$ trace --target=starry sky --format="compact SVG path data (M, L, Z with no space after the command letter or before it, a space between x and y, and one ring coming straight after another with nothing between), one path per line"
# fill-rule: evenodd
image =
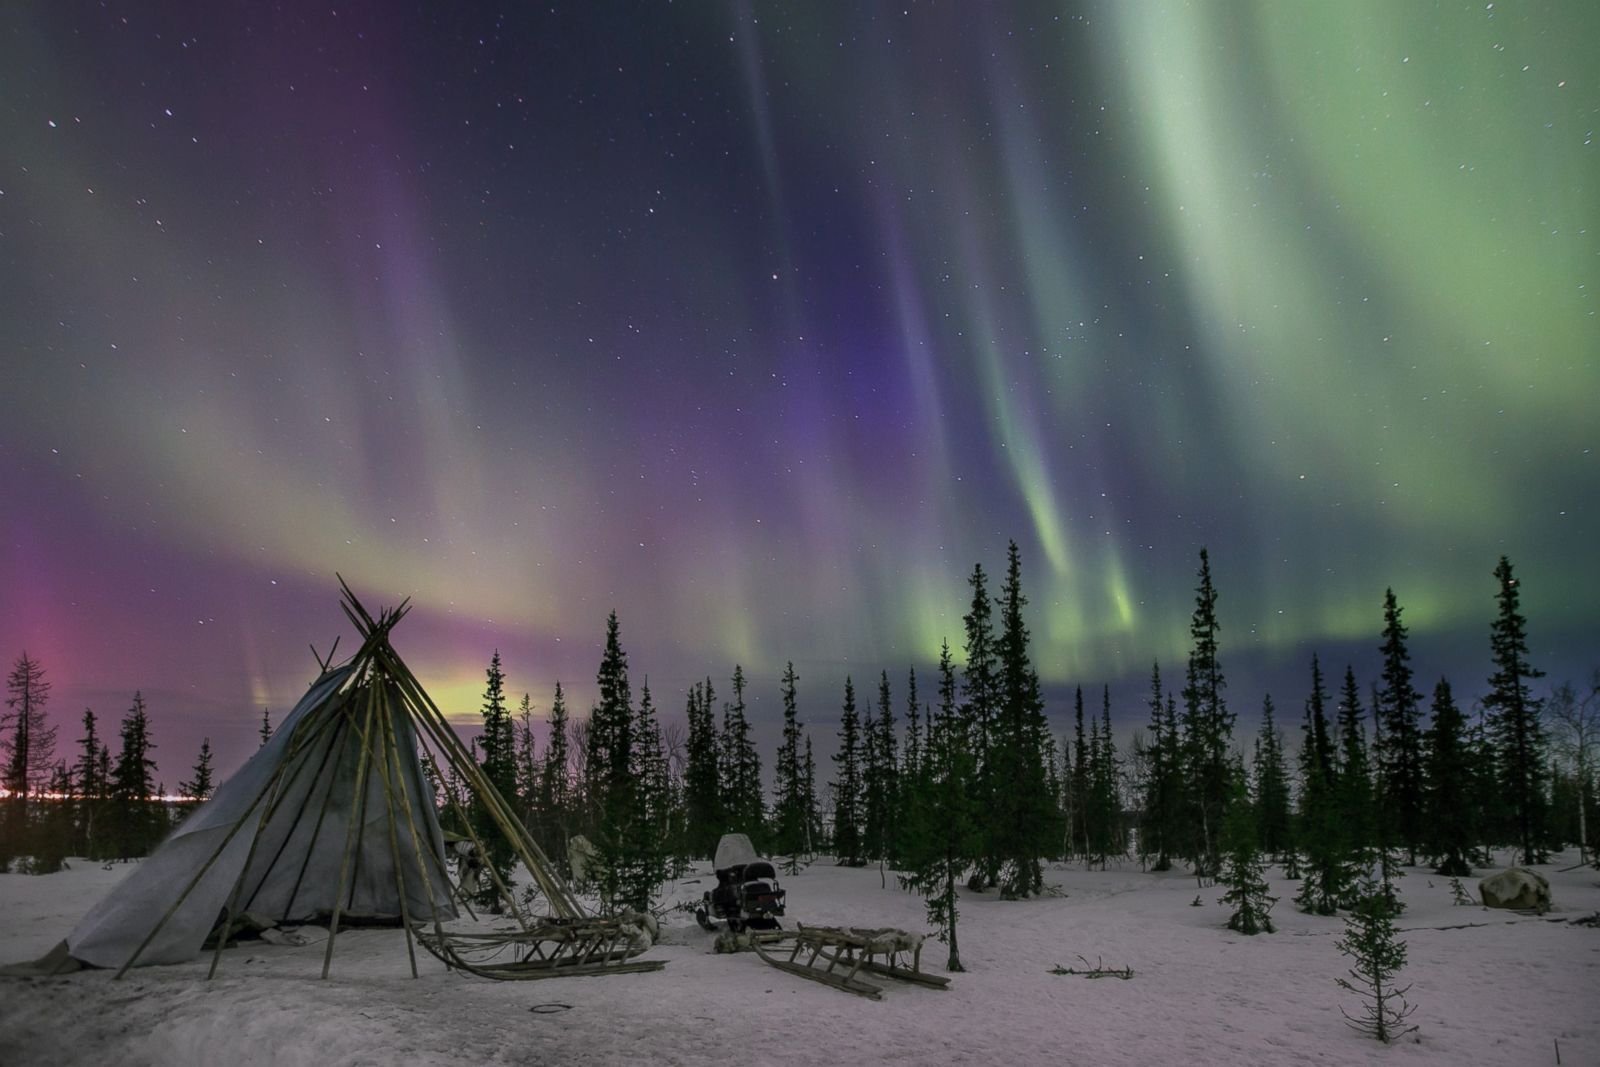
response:
M1061 724L1071 686L1111 684L1119 721L1133 725L1153 658L1180 675L1200 546L1212 553L1232 700L1248 722L1268 688L1296 723L1310 651L1371 679L1385 585L1403 604L1419 675L1481 691L1499 554L1516 563L1536 661L1559 681L1598 661L1600 389L1600 8L1591 3L963 3L143 3L44 1L0 8L0 656L35 655L50 672L64 749L86 705L114 724L139 688L149 701L164 778L175 783L209 735L226 770L245 758L263 705L283 714L317 672L308 647L354 637L337 608L337 571L374 607L413 598L395 645L449 712L474 713L492 649L541 713L558 677L587 709L607 611L617 609L635 677L675 716L692 678L746 668L763 736L775 738L777 674L796 661L802 709L826 749L843 681L932 663L943 636L958 648L973 563L999 576L1009 538L1021 547L1036 661Z

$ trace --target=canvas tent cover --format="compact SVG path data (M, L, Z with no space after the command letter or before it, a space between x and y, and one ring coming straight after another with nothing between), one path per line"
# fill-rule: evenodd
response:
M359 673L354 663L324 671L266 744L158 849L84 917L66 940L72 957L98 967L122 967L177 901L182 901L138 957L139 965L182 962L196 957L233 896L233 910L281 923L317 922L333 911L347 849L351 859L341 913L355 920L399 920L401 884L412 923L451 919L457 915L444 865L443 840L419 760L411 717L402 713L382 716L385 729L362 734L361 702L386 697L391 708L404 706L396 693L372 694L371 685L393 687L393 681ZM358 766L365 746L369 760L363 797L357 795Z

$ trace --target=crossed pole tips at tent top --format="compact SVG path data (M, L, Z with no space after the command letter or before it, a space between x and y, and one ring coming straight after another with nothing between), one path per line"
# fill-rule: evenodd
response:
M223 879L238 855L228 848L242 832L248 835L249 847L231 882L208 976L214 975L235 921L261 899L289 884L280 918L291 918L294 901L316 895L306 877L330 813L345 826L322 972L327 978L341 917L356 899L362 873L369 876L362 891L372 894L372 880L390 865L413 977L417 974L413 922L431 922L435 943L447 941L441 920L455 917L448 876L431 788L419 775L419 756L442 782L441 760L467 785L492 828L504 838L547 899L555 922L585 921L585 910L459 739L445 717L389 643L389 633L409 609L409 599L372 617L341 577L342 609L363 639L360 648L346 664L331 666L333 651L318 661L323 673L283 726L290 731L285 743L264 748L257 758L276 758L253 797L116 974L119 978L136 963L215 866ZM531 920L491 863L485 868L506 908L526 935L553 920ZM447 804L481 856L489 854L473 821L452 794ZM338 773L354 755L354 788L346 790ZM369 827L386 829L386 841L363 841ZM430 914L413 917L410 901L426 902ZM301 831L308 814L314 820L308 835ZM164 847L187 833L187 822ZM204 806L189 818L198 827ZM367 810L373 801L385 807L380 813Z

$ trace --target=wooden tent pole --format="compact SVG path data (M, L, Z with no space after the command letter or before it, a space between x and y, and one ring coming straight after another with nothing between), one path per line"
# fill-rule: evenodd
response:
M388 730L383 727L388 717L388 687L382 680L370 686L369 702L374 709L368 721L373 728L371 737L364 740L364 744L379 746L379 770L384 790L391 855L394 863L396 888L403 927L405 932L410 967L413 978L418 977L414 943L406 894L403 861L399 846L397 827L398 814L395 805L395 792L389 776L389 757L393 754L389 746Z
M556 911L574 919L584 917L583 909L564 882L555 874L547 857L507 807L504 800L470 757L439 709L387 641L387 633L409 609L409 599L392 612L383 612L375 622L339 575L344 597L340 607L369 641L381 633L381 643L376 650L386 672L392 676L403 693L413 720L423 725L454 768L465 777L494 822L528 868ZM528 924L515 900L490 863L491 878L524 930ZM463 824L482 856L488 856L469 819L463 817Z
M584 917L583 910L566 886L554 877L548 860L477 766L453 733L443 715L407 667L385 640L383 647L385 665L409 698L413 718L429 726L435 740L454 768L464 775L501 831L557 910L570 917ZM392 612L386 612L375 622L341 577L337 574L344 596L341 606L351 621L365 636L381 627L387 633L409 609L409 598ZM502 884L501 891L515 916L522 922L521 911ZM481 854L488 855L468 820L462 819ZM426 715L418 712L431 712L433 721ZM493 877L499 883L497 871Z
M356 832L360 819L364 818L369 749L363 745L358 761L355 789L359 811L348 827L344 854L341 861L340 876L331 914L327 949L325 953L321 976L325 980L329 974L344 894L349 881L351 862L357 838Z
M393 659L392 668L403 681L416 718L427 726L431 734L475 790L501 831L517 851L557 912L571 918L580 918L586 915L567 886L554 877L549 860L516 818L505 806L504 800L472 760L440 711L406 667L390 649L387 655Z
M419 759L424 761L436 780L443 782L444 777L431 749L424 744L418 743ZM455 885L446 870L445 874L446 882L452 885L452 897L465 908L469 916L476 921L477 916L464 892L460 887ZM446 804L465 823L466 815L446 789ZM417 728L414 721L413 729Z
M409 598L391 613L385 611L382 622L375 621L355 597L341 576L336 574L345 598L340 608L368 642L381 625L385 628L385 634L408 611ZM440 858L434 856L430 849L429 853L446 884L452 884L449 874ZM453 891L452 896L459 901L471 917L476 919L476 914L464 895ZM429 765L442 783L443 778L432 755L424 748L421 753L427 757ZM404 694L401 690L401 680L389 672L385 675L393 683L404 699ZM470 829L470 822L457 806L457 813L462 816L462 823ZM390 656L395 663L399 661L390 648ZM408 718L415 719L415 715L408 711ZM387 659L385 664L386 672L390 665Z
M464 829L485 862L484 866L501 897L505 900L513 916L525 932L531 929L528 919L516 902L514 896L500 877L493 864L488 862L488 851L473 826L469 815L446 790L448 802L459 818ZM428 756L435 773L442 779L437 763L429 752ZM429 725L413 713L413 721ZM433 743L440 744L436 737ZM461 769L452 761L452 766Z
M509 843L514 849L518 841L504 823L504 816L498 812L491 801L498 800L499 795L474 762L461 747L461 743L445 724L442 728L432 721L411 698L411 720L429 731L429 736L462 775L488 811ZM486 862L485 868L490 874L490 878L518 924L524 929L529 929L528 920L514 895L502 880L493 864ZM479 854L488 860L488 851L472 825L472 821L452 796L449 801L461 818L461 823ZM539 878L539 872L530 864L528 868L535 878ZM451 750L448 746L449 741L454 741L457 749ZM438 774L438 766L435 760L434 771ZM428 754L432 762L432 753Z
M433 891L424 856L433 862L446 886L450 886L450 879L441 857L435 854L432 848L424 849L412 810L406 778L411 764L402 760L394 720L392 703L386 702L384 726L389 753L395 761L395 781L397 782L413 848L417 858L417 868L430 903L431 917L437 935L443 942L444 934L438 907L434 902Z

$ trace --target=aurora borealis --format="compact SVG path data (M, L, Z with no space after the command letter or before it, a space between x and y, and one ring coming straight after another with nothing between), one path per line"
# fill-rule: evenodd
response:
M607 610L618 610L633 670L672 714L692 678L745 668L763 695L790 658L801 671L803 715L825 736L843 679L932 662L943 636L959 649L971 565L1000 570L1008 537L1021 545L1038 669L1052 688L1112 684L1127 723L1153 658L1180 669L1199 547L1209 546L1221 595L1224 663L1243 719L1317 648L1335 664L1374 656L1385 585L1401 598L1420 676L1482 686L1498 555L1516 563L1537 660L1557 681L1597 665L1600 246L1600 9L1590 3L741 3L426 4L22 3L0 13L0 653L32 652L50 670L64 748L85 705L114 723L139 687L150 701L164 777L175 782L205 733L227 767L243 757L263 704L282 712L315 674L308 649L341 633L335 571L373 605L415 598L395 644L449 711L474 712L489 652L502 649L511 690L544 709L557 676L587 708Z

